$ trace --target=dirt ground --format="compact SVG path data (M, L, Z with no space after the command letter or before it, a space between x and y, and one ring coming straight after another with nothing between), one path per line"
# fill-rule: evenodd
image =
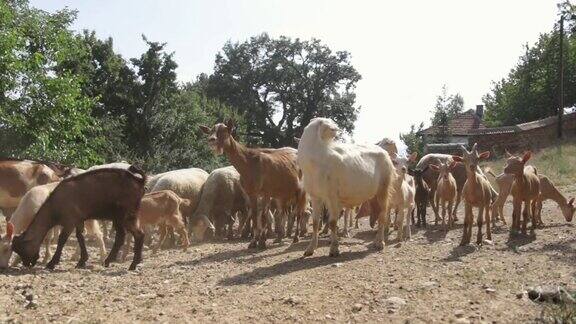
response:
M328 258L328 238L323 238L314 256L306 259L301 258L309 239L291 245L288 239L281 245L270 244L265 251L246 250L247 242L241 241L208 243L192 246L186 253L179 250L164 250L155 255L146 250L143 264L134 272L127 271L129 262L115 264L106 269L97 264L98 255L94 245L90 247L89 269L77 270L70 258L75 242L71 241L65 251L64 260L55 271L46 271L40 264L32 269L11 268L0 273L0 322L134 322L307 322L311 321L330 322L532 322L540 320L543 306L532 302L520 294L529 287L550 284L575 288L576 242L573 225L565 222L554 202L547 202L542 215L547 227L537 230L535 236L521 237L508 242L508 228L498 225L494 233L494 245L458 247L462 232L461 225L447 234L437 226L430 226L424 230L414 228L412 241L400 244L395 241L396 233L390 235L391 240L383 251L377 252L367 247L374 235L365 222L347 238L341 238L341 257ZM572 197L576 192L576 187L562 189ZM507 203L506 214L509 220L511 206ZM458 223L462 222L462 207ZM430 210L428 220L434 219Z

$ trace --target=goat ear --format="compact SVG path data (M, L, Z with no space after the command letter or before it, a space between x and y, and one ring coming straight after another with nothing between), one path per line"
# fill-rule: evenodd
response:
M226 123L226 125L230 134L232 134L235 130L236 127L235 124L234 120L231 117Z
M452 158L454 161L459 162L463 162L463 161L462 157L454 155L453 154Z
M573 206L574 204L575 198L574 197L570 199L568 203L569 205Z
M434 164L431 164L429 165L431 169L435 171L439 171L439 166L438 166Z
M209 127L202 125L199 126L200 129L203 133L208 135L209 133L210 135L211 129Z
M411 162L416 162L418 156L418 152L414 152L410 155L409 160Z
M10 222L8 222L7 225L6 237L9 242L12 238L14 231L14 225Z
M480 160L481 159L488 159L490 156L490 151L485 151L483 152L479 155Z
M525 163L532 157L532 153L531 151L527 151L524 155L522 159L522 162Z

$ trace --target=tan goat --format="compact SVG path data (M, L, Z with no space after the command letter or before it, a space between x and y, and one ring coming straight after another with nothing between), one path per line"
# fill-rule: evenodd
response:
M521 157L514 156L510 154L504 169L504 173L514 175L514 180L511 191L513 198L513 209L511 233L517 233L520 229L520 213L523 217L522 228L522 233L526 235L526 229L529 218L532 220L532 230L537 226L532 214L535 209L536 203L540 193L540 180L538 176L536 168L524 165L531 158L532 154L529 150ZM524 203L524 209L522 212L522 203Z
M542 221L541 216L542 205L543 201L550 199L556 202L560 208L564 217L567 222L571 222L575 212L576 208L574 205L575 198L572 198L569 200L559 191L548 177L541 175L539 176L540 182L540 194L536 202L534 217L537 225L543 225Z
M452 156L455 161L464 163L467 175L467 179L463 188L463 196L465 203L465 212L463 236L460 245L466 245L470 243L472 233L473 219L473 207L479 208L477 223L478 230L476 244L482 244L482 233L483 217L485 214L487 240L491 240L490 215L489 216L492 193L492 189L487 179L482 175L477 173L479 160L486 159L490 156L489 150L478 155L477 147L475 143L470 153L462 146L463 156Z
M158 225L160 230L160 236L158 244L153 247L153 253L156 253L163 243L166 238L168 230L168 226L172 227L180 235L182 242L182 246L185 251L190 244L188 237L188 232L186 229L186 218L182 216L187 213L187 209L190 205L189 199L183 199L170 190L161 190L154 192L145 194L142 199L137 215L139 223L139 227L142 228L147 225ZM130 245L128 242L124 247L123 259L127 257Z
M447 230L452 227L454 223L453 212L456 200L457 190L457 186L456 181L451 172L457 164L454 162L450 163L441 163L438 165L431 164L430 167L439 173L437 188L435 195L435 205L442 208L442 224L445 228ZM446 224L446 206L448 210L448 221Z

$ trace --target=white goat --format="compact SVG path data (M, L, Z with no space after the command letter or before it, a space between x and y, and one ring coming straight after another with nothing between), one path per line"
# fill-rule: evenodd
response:
M305 128L298 146L298 155L297 160L302 172L302 178L305 191L310 195L313 211L313 230L312 239L303 256L311 256L318 245L318 235L322 206L326 206L329 212L329 223L331 230L331 238L330 257L339 255L337 223L341 208L353 208L374 197L380 209L378 214L380 220L374 242L375 248L382 249L384 245L384 228L393 184L396 178L394 167L388 153L380 147L373 145L362 145L338 143L334 141L339 129L334 121L324 118L314 118Z

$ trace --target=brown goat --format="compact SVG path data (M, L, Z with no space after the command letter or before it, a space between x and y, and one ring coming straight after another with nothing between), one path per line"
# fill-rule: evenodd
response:
M453 159L458 162L463 162L467 173L467 179L464 185L462 192L465 203L465 212L463 236L460 244L461 246L469 244L471 240L473 221L473 207L479 208L477 223L478 230L476 244L482 244L482 228L484 215L485 215L487 239L491 241L490 212L490 206L492 199L492 188L486 177L478 173L478 164L480 160L489 158L490 154L489 150L478 155L476 143L474 145L470 153L462 146L463 156L453 156Z
M255 231L249 247L254 249L257 245L261 248L265 248L267 235L263 222L263 215L267 215L271 198L276 199L282 207L296 200L295 209L298 221L302 218L306 205L306 196L299 179L299 170L296 162L297 152L294 148L266 149L248 148L236 141L232 135L235 129L234 121L230 120L225 124L219 122L211 129L205 126L200 127L203 132L208 135L208 143L216 155L225 154L232 164L240 174L240 182L250 201L250 218L256 221ZM258 200L261 196L263 209L258 211Z
M504 173L514 175L514 180L511 191L513 198L513 208L511 234L517 233L520 229L520 214L523 218L522 225L522 233L526 235L527 229L527 225L529 218L532 222L532 231L536 226L536 222L533 215L536 207L536 202L540 193L540 180L538 176L536 168L530 166L526 166L526 162L531 158L532 154L529 150L521 158L507 153L508 157L506 165L504 169ZM524 209L522 212L522 205L524 202Z
M129 170L117 169L101 169L87 172L77 176L63 180L53 191L38 211L29 227L20 235L15 237L12 242L12 248L21 258L25 266L34 266L38 259L40 246L47 232L53 227L59 224L62 228L58 240L58 245L53 257L46 267L51 270L59 263L64 246L71 232L76 228L76 235L81 251L81 256L76 267L85 267L88 255L83 234L84 221L88 219L104 219L113 221L116 232L115 242L110 253L104 262L105 266L116 260L120 248L124 242L126 229L135 237L134 257L129 269L133 271L142 260L142 250L144 234L139 228L136 214L143 196L146 177L145 173L132 165Z
M416 192L415 193L415 199L417 219L416 226L421 226L426 227L426 212L428 203L433 197L429 186L425 180L424 182L424 176L429 168L429 165L425 165L423 169L418 168L412 169L408 169L408 174L414 178ZM414 222L414 218L412 221Z

